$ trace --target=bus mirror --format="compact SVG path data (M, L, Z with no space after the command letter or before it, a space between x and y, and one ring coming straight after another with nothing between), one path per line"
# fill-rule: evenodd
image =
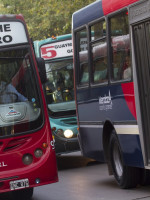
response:
M36 58L39 71L39 73L42 84L46 83L47 79L46 77L46 73L45 62L43 58Z

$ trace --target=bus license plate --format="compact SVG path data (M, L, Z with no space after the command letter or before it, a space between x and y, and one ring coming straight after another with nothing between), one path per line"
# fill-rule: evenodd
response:
M10 182L10 190L15 190L29 187L29 180L27 179L21 179L23 180L11 181Z

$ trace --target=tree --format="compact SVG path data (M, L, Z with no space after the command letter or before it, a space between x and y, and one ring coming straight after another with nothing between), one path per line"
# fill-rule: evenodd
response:
M31 38L32 36L33 40L39 40L47 38L52 36L53 34L54 36L71 33L72 14L77 10L95 1L96 0L41 0L28 0L24 1L18 0L0 0L0 3L1 13L6 14L23 14L24 17L29 31L30 36Z

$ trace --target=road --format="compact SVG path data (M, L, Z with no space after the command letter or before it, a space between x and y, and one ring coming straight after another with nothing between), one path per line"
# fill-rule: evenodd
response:
M137 188L129 190L123 190L119 188L115 181L113 177L108 175L107 168L106 164L102 163L97 163L90 159L85 158L81 156L80 152L64 155L62 155L57 157L58 167L59 182L54 184L47 185L35 188L34 193L32 200L150 200L150 186L143 187L139 186ZM11 200L8 194L0 195L0 200Z

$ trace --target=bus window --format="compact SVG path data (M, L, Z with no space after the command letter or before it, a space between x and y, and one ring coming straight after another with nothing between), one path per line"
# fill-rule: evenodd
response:
M68 60L53 62L46 63L46 67L47 83L45 84L46 92L46 96L47 102L48 104L64 102L70 101L74 100L74 95L73 76L73 66L72 61L73 60L69 59Z
M92 57L91 55L92 61L92 82L95 83L102 83L107 82L108 77L107 64L107 51L106 34L106 30L105 21L101 21L91 26L91 47Z
M80 78L80 84L84 84L88 83L89 79L89 75L88 64L85 60L85 62L81 62L80 65L80 75L81 73ZM82 53L79 54L81 59L82 61ZM85 55L83 55L87 57L87 52L84 52Z
M94 40L101 38L105 36L106 36L106 22L104 21L100 21L102 22L99 22L91 26L91 41Z
M111 33L111 37L112 55L112 80L116 81L117 80L121 80L130 79L131 77L131 62L129 62L130 58L130 52L129 35L128 16L128 15L127 11L124 11L120 13L112 17L111 17L110 21ZM128 61L128 62L125 61L129 60Z
M78 47L78 56L79 60L78 58L79 65L78 74L80 74L79 78L78 81L79 79L79 84L82 85L88 84L89 80L89 76L88 61L87 43L87 34L86 29L84 29L82 30L78 32L77 32L76 36Z
M35 81L33 72L32 67L31 59L28 48L24 48L20 49L15 49L3 51L0 52L1 63L0 64L0 105L3 104L0 109L3 110L1 116L5 123L1 122L0 126L5 126L1 130L0 136L8 135L13 134L20 134L25 132L25 130L28 131L39 128L43 124L42 116L41 107L36 85L36 81ZM28 109L22 112L22 116L20 113L11 119L7 120L10 115L7 114L8 110L9 104L15 104L15 109L19 109L23 110L24 106ZM12 131L7 131L7 135L4 130L9 126L8 130ZM25 124L26 129L21 125ZM34 100L34 105L32 104ZM23 116L26 115L26 118Z

